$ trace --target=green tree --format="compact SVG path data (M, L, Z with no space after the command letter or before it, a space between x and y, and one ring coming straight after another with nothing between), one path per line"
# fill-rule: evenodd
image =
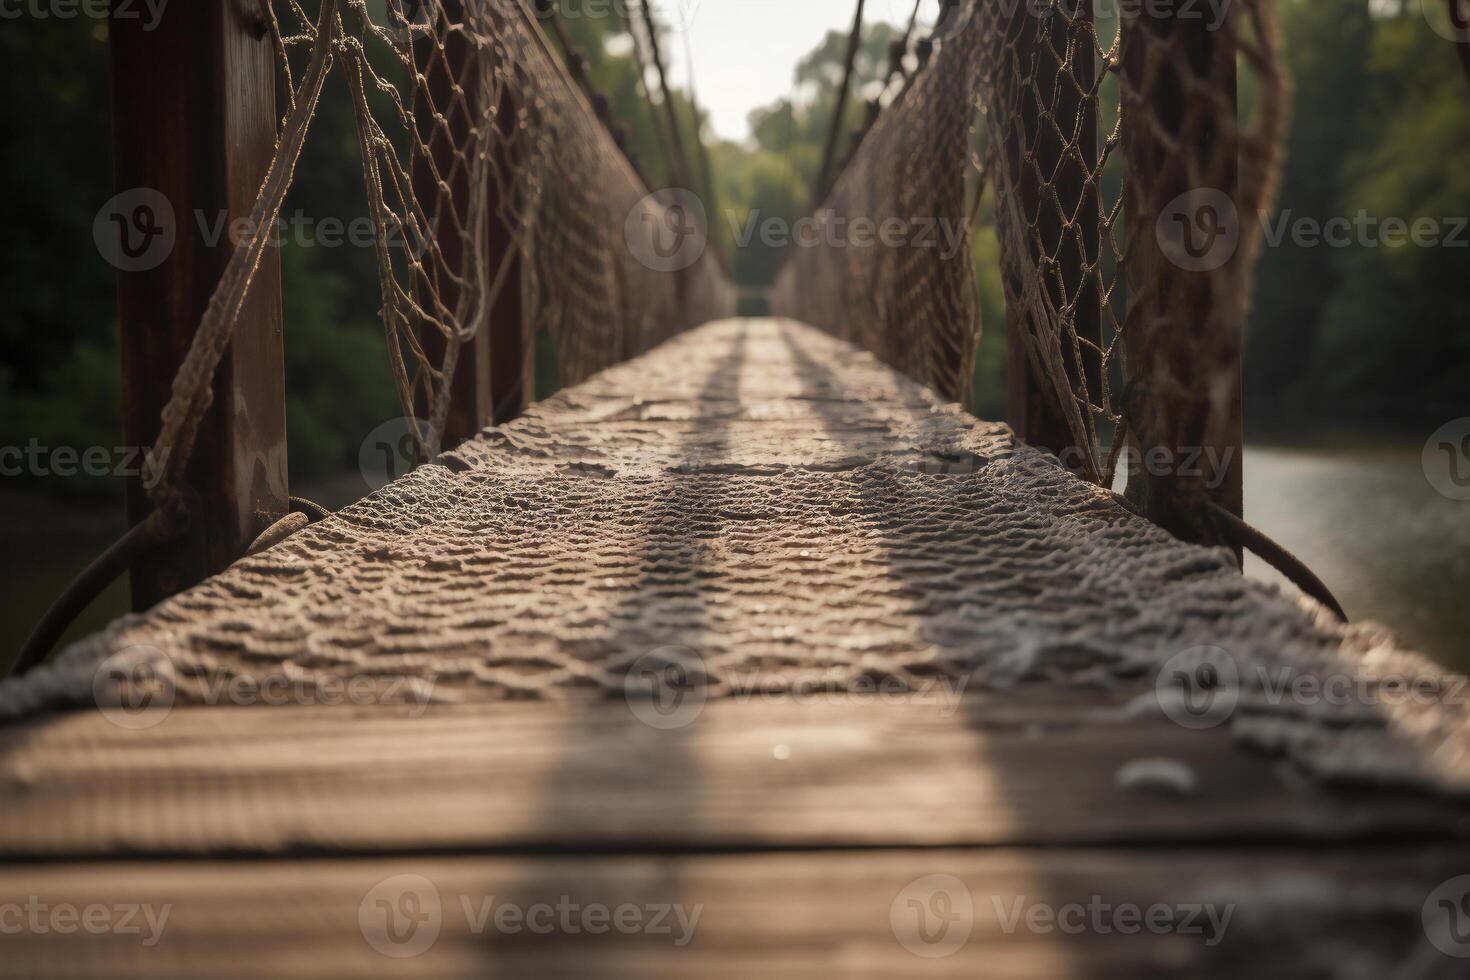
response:
M1397 5L1367 0L1289 0L1280 4L1287 61L1294 82L1284 174L1272 229L1287 232L1262 255L1248 331L1245 374L1247 424L1254 435L1290 435L1314 428L1422 430L1468 408L1464 378L1470 370L1470 306L1463 284L1470 248L1443 241L1431 246L1381 244L1386 222L1432 221L1443 236L1453 232L1456 217L1470 215L1470 173L1462 164L1470 153L1470 93L1451 44L1432 31L1415 3ZM1297 243L1289 231L1305 222L1333 221L1357 226L1347 247Z
M1373 239L1330 254L1340 287L1327 299L1311 389L1317 402L1337 420L1359 426L1430 429L1470 408L1470 295L1463 286L1470 267L1470 168L1470 90L1448 43L1427 28L1416 11L1378 20L1365 73L1368 85L1358 140L1344 158L1339 180L1338 213L1356 219L1361 213L1373 219ZM1389 227L1392 221L1423 232L1418 243Z
M1290 0L1279 5L1287 64L1293 79L1290 129L1284 149L1286 161L1278 198L1278 211L1293 220L1326 221L1337 212L1340 165L1361 133L1360 107L1367 82L1363 69L1374 26L1365 0ZM1340 273L1327 249L1296 247L1289 239L1266 249L1258 268L1253 310L1247 334L1245 406L1252 431L1278 427L1282 420L1299 418L1308 396L1304 382L1316 357L1325 306L1338 287Z

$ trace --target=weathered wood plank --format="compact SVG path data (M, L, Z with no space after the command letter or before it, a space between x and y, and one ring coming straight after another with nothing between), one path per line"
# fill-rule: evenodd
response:
M1165 720L1123 722L1099 696L1040 688L949 703L939 693L915 696L935 703L866 703L846 694L816 695L816 704L736 698L709 702L687 727L663 730L648 726L619 699L581 705L511 703L453 708L177 708L151 729L123 731L100 714L74 714L4 730L0 737L0 852L16 856L256 853L544 848L701 849L897 845L1069 844L1253 839L1334 840L1406 835L1448 839L1463 833L1463 808L1411 799L1345 796L1282 781L1271 762L1234 747L1225 731L1185 732ZM1162 755L1189 765L1199 781L1195 793L1177 798L1118 788L1117 771L1131 760Z
M6 967L18 977L329 977L333 976L782 978L928 976L996 980L1121 977L1290 978L1349 975L1323 969L1351 962L1357 977L1454 976L1454 962L1427 944L1420 914L1428 896L1448 876L1470 868L1470 851L1458 850L1354 851L1304 853L1028 851L906 851L740 856L416 858L291 862L184 862L22 866L0 870L0 892L52 909L104 907L108 923L132 906L137 932L59 933L27 928L5 938Z

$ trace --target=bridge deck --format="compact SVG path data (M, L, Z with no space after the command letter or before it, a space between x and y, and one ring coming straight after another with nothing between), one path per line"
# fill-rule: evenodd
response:
M1470 870L1465 713L1454 704L1351 704L1271 695L1270 677L1443 680L1372 629L1345 631L1234 571L1228 555L1178 544L994 425L973 420L850 347L789 321L733 321L705 327L534 407L531 412L141 617L130 618L0 694L0 851L19 862L0 871L0 892L47 902L170 905L162 940L30 930L5 938L6 956L23 975L234 975L317 976L401 969L423 975L934 975L1015 977L1300 976L1349 960L1373 977L1440 968L1419 921L1422 904L1441 880ZM490 895L498 905L701 906L691 942L662 931L544 934L479 918ZM1010 915L1071 904L1231 908L1225 937L1093 923L1078 935ZM1207 711L1156 692L1158 665L1201 645L1221 649L1239 677ZM439 937L418 955L392 963L380 952L410 953L432 927Z

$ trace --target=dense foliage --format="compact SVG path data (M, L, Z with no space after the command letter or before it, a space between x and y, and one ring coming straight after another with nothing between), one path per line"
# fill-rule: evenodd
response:
M1470 289L1470 232L1461 225L1470 208L1470 91L1449 43L1429 28L1416 0L1280 0L1294 90L1279 214L1263 219L1282 239L1264 250L1249 330L1246 405L1252 434L1290 437L1329 427L1421 433L1470 409ZM118 371L112 271L92 247L92 218L110 194L106 24L82 19L12 22L0 36L7 90L19 96L0 103L8 239L0 275L0 445L114 445L118 440ZM385 363L372 259L367 250L291 241L283 247L292 475L307 480L353 467L360 438L396 410ZM716 141L683 92L675 93L689 159L697 161L696 130L706 143L713 173L712 230L736 280L753 285L770 281L782 253L763 244L752 219L793 221L808 210L839 77L846 35L833 31L799 64L790 96L751 113L751 136L744 144ZM627 23L616 18L565 22L572 45L585 52L591 89L603 96L635 163L655 186L669 184L671 172L642 90ZM286 212L351 221L366 213L345 93L330 89ZM977 380L983 412L1002 412L1001 315L993 239L981 234L975 248L988 335ZM866 32L843 132L860 127L865 101L881 89L893 27L877 23ZM1361 213L1378 232L1341 247L1293 241L1300 220L1358 219ZM1440 238L1432 245L1382 243L1387 221L1436 221Z
M1431 29L1418 0L1285 0L1280 7L1295 92L1279 208L1267 226L1274 233L1303 219L1351 221L1355 229L1347 246L1297 244L1312 241L1290 233L1263 252L1248 337L1245 404L1250 431L1282 436L1323 428L1427 432L1450 418L1470 413L1470 227L1470 89L1449 42ZM1439 229L1423 243L1392 244L1394 221L1410 226L1430 221Z

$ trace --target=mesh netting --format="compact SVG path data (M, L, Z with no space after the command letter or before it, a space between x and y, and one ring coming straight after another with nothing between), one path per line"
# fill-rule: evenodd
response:
M485 329L511 290L525 350L543 329L551 340L559 381L573 384L686 328L732 311L734 293L711 255L666 265L657 236L690 220L652 197L563 65L523 0L386 0L320 0L309 13L299 0L262 1L289 95L277 150L251 215L252 227L273 227L330 72L344 73L352 103L376 248L389 357L404 413L428 419L428 431L414 433L423 456L436 451L445 426L455 368L462 348ZM181 369L154 454L162 474L153 498L161 508L178 501L176 486L201 416L211 401L210 383L264 249L264 235L234 253ZM416 248L393 248L394 240L410 241Z
M863 247L836 236L845 247L800 247L783 270L776 289L776 309L856 341L950 398L967 401L980 326L969 237L960 251L944 248L953 235L921 236L919 229L934 227L968 235L976 218L991 221L998 241L1009 337L1023 346L1030 373L1061 419L1076 468L1097 483L1111 486L1119 450L1130 436L1144 446L1214 446L1208 430L1223 415L1217 371L1238 370L1239 329L1255 242L1239 216L1254 216L1269 196L1282 117L1282 87L1271 8L1262 0L1231 4L1219 23L1201 26L1134 5L1121 16L1094 13L1092 3L977 0L952 7L937 29L931 57L878 117L817 215L828 224L861 220L909 230L900 247ZM1248 106L1237 113L1237 73L1242 67Z
M881 114L818 213L819 229L800 245L777 281L773 304L778 312L824 328L873 351L889 363L954 399L964 391L978 333L978 317L965 222L965 178L977 62L973 53L975 32L964 32L942 50L931 70L920 73L887 112ZM964 230L964 247L943 248L946 228Z

